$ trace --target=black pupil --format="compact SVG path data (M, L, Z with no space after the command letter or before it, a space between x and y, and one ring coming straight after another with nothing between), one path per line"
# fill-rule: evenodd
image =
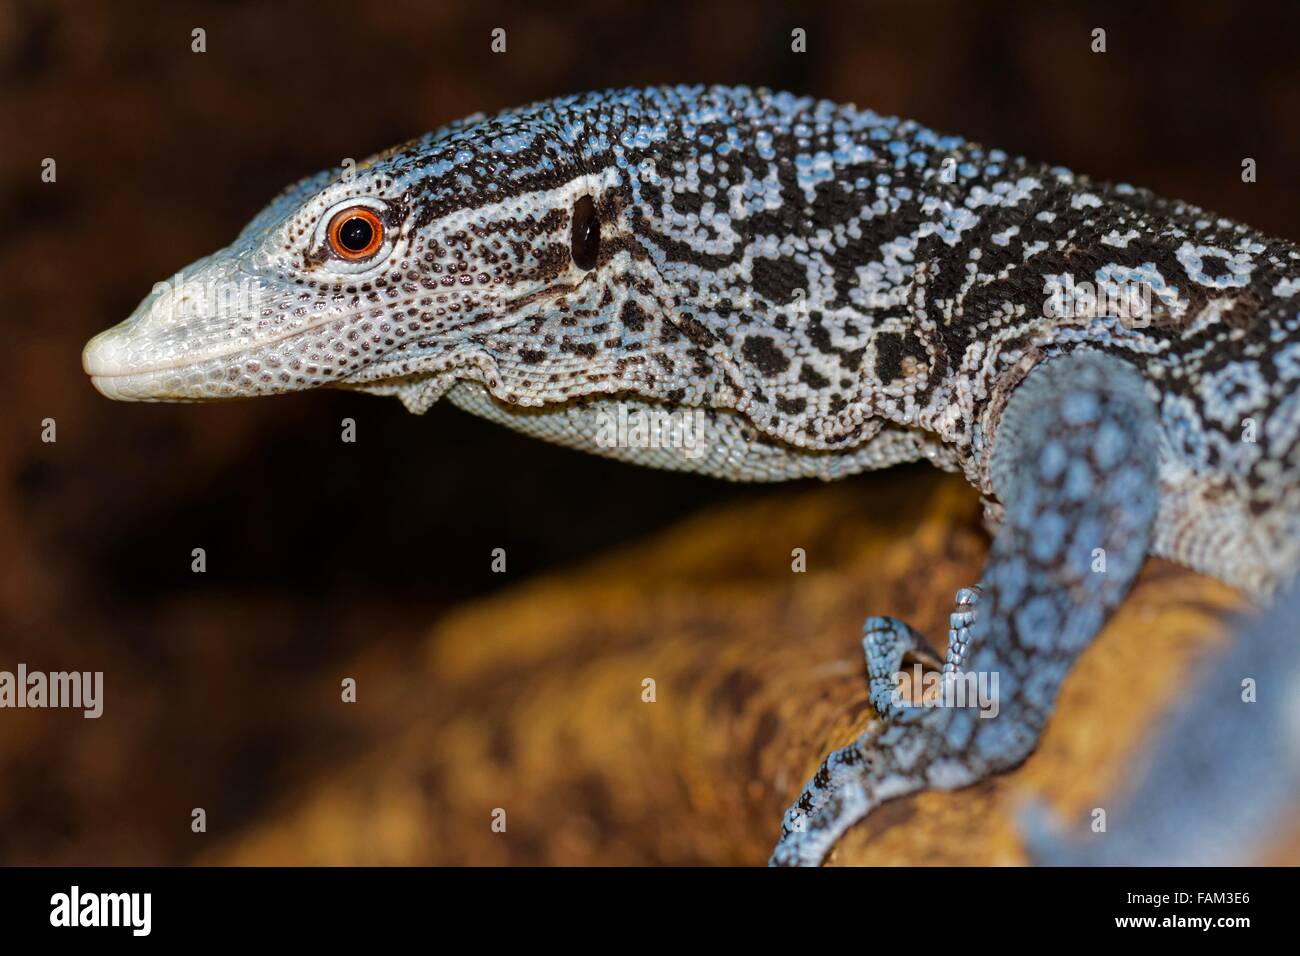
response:
M353 217L344 222L338 232L340 244L348 250L354 252L360 252L368 247L373 237L373 228L367 220L359 217Z
M600 228L593 200L590 196L583 196L575 204L573 216L571 239L573 261L580 268L587 270L594 268L598 255L600 239Z

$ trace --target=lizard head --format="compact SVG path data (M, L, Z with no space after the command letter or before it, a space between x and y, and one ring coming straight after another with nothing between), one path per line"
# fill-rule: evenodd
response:
M594 343L610 340L610 319L623 303L633 245L629 238L627 198L606 140L570 120L557 122L540 109L466 120L365 160L306 178L284 191L248 224L231 245L188 266L155 288L125 321L93 338L84 348L83 365L97 389L112 399L152 401L192 401L243 397L333 386L397 395L414 411L422 411L457 381L476 381L498 401L524 405L544 404L609 379Z
M849 168L883 162L865 145L848 146L845 136L885 134L885 120L819 101L739 88L661 87L583 94L459 122L376 156L304 179L275 198L229 245L157 285L127 320L89 341L82 362L97 389L112 399L197 402L336 386L395 396L419 413L441 398L502 424L571 446L671 468L640 447L639 426L610 440L604 425L628 410L683 418L699 413L717 459L691 461L691 468L746 478L821 472L839 451L871 441L882 426L849 401L861 370L889 366L873 353L872 323L849 321L858 312L832 303L857 267L829 261L814 206L841 214L857 209L830 180L834 162ZM790 156L813 131L840 144L833 152ZM885 326L882 343L904 338Z

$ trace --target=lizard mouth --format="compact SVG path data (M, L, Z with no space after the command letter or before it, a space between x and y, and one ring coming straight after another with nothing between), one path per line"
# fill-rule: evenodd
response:
M186 396L174 393L167 389L159 387L164 380L164 372L145 372L136 374L104 375L91 375L90 380L93 387L106 398L119 401L187 401L194 400Z
M185 353L158 356L156 346L130 329L131 320L95 335L82 349L82 366L94 388L107 398L123 401L193 401L237 397L226 379L245 357L270 355L285 342L340 319L340 315L329 314L275 336L256 342L234 341L215 351L203 354ZM269 393L291 389L273 387L263 391Z
M166 372L189 365L191 360L185 359L154 365L142 366L135 358L124 334L115 328L100 333L89 340L82 351L82 367L91 380L93 387L107 398L118 400L140 400L156 396L157 389L149 387Z
M194 400L195 390L211 377L204 366L212 366L221 360L219 355L198 360L190 356L148 363L140 361L128 338L116 329L110 329L93 337L82 350L82 365L94 388L107 398L120 401L179 401Z
M98 334L88 341L82 351L82 367L95 389L107 398L120 401L194 401L203 391L223 357L219 355L200 357L185 355L148 361L145 346L120 328L112 328ZM243 349L236 349L228 354L237 354Z

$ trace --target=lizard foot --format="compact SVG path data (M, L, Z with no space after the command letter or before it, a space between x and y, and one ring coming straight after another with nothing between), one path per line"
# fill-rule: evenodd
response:
M870 685L870 702L878 714L885 719L895 716L907 702L902 697L914 698L920 692L914 680L910 694L902 695L902 688L907 676L906 670L909 665L920 666L923 672L957 673L962 667L969 647L971 626L974 622L981 589L978 585L957 591L954 611L950 613L947 658L941 662L922 635L899 618L884 616L868 617L864 625L863 645Z
M951 616L947 656L942 662L922 634L897 617L869 616L864 625L863 645L870 682L870 700L883 722L868 729L855 743L829 753L797 802L785 814L782 840L771 858L774 865L816 865L846 827L843 821L857 821L882 800L936 785L957 786L977 779L972 762L948 761L930 767L928 757L949 749L948 735L958 746L970 739L972 723L936 709L945 700L942 692L936 696L928 679L922 684L917 677L942 673L941 685L958 679L969 649L981 587L959 589ZM907 674L908 664L920 668L921 673ZM903 691L911 676L910 690Z

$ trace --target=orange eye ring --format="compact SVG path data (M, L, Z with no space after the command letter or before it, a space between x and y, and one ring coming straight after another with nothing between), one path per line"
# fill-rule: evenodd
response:
M384 225L374 211L361 205L340 211L332 217L327 230L327 237L332 252L341 258L350 261L360 261L373 256L381 246L384 235Z

